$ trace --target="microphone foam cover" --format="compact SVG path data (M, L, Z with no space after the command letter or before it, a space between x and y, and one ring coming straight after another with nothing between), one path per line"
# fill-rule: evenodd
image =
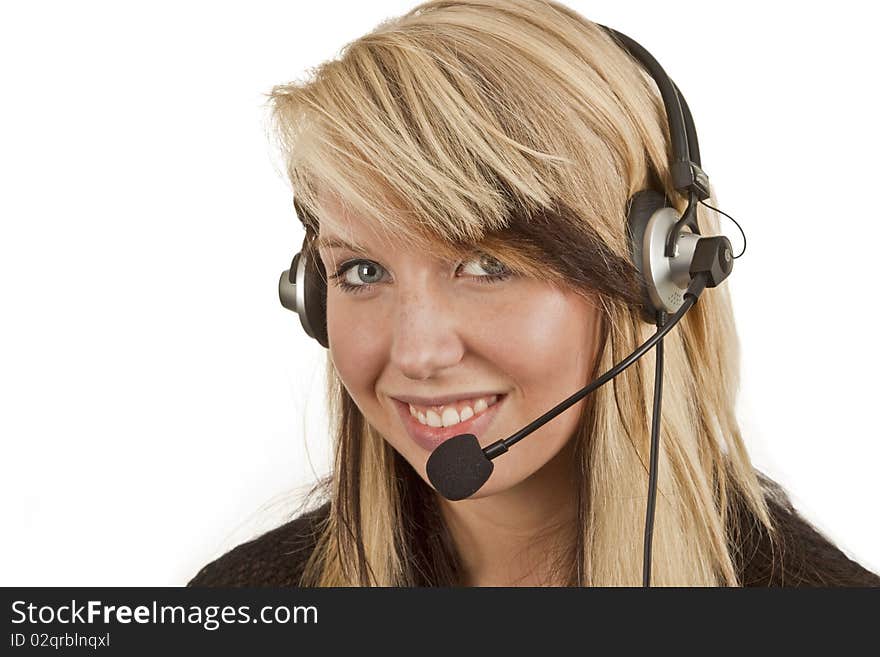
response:
M426 469L429 480L436 490L445 498L452 501L465 499L481 488L493 472L494 464L486 456L473 434L460 434L440 444L430 455L426 465Z

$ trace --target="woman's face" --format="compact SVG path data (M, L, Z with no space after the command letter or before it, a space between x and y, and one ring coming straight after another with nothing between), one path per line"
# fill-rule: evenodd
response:
M442 441L460 433L473 433L484 447L515 432L588 383L598 349L599 310L579 294L554 288L548 282L509 274L503 263L476 252L452 263L378 234L360 217L336 204L332 223L345 227L341 234L324 223L319 236L319 253L328 275L327 319L330 355L341 381L367 420L427 482L426 463L431 451ZM575 432L581 401L496 459L491 479L472 497L485 497L513 488L542 469L565 445Z

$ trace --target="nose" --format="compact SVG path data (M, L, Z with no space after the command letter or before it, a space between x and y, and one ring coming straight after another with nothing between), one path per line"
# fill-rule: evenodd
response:
M460 324L454 308L442 295L429 293L427 288L420 286L416 289L402 290L398 295L394 316L393 333L390 358L393 364L407 377L414 380L425 380L460 362L464 354L464 346L458 331Z

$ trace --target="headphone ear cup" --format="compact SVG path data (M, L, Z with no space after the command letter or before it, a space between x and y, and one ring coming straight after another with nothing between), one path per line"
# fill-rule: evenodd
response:
M643 302L640 313L643 320L653 324L659 309L652 300L648 288L653 285L650 271L646 269L644 249L645 245L645 234L649 223L655 212L666 207L665 196L651 189L638 192L628 200L627 227L630 240L630 251L632 262L639 272L642 283Z
M327 279L325 269L317 254L310 249L304 248L300 255L305 269L303 278L304 292L304 307L302 311L311 329L310 335L318 341L324 348L328 348L326 307L327 293Z
M323 264L317 254L309 246L305 239L301 251L295 255L288 270L283 271L279 279L278 289L280 301L283 307L297 313L303 329L308 336L317 340L323 347L328 348L326 313L327 279Z

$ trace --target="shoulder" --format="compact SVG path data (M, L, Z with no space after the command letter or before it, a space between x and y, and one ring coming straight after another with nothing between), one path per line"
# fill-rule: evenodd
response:
M254 539L240 545L203 567L187 585L193 587L299 587L299 581L305 564L315 547L322 525L329 512L329 501L321 506L298 517Z
M781 487L762 475L761 479L767 491L766 497L771 518L776 529L775 536L771 537L756 519L744 515L738 527L739 544L736 550L743 586L804 587L880 587L880 578L851 559L808 521L798 513Z

